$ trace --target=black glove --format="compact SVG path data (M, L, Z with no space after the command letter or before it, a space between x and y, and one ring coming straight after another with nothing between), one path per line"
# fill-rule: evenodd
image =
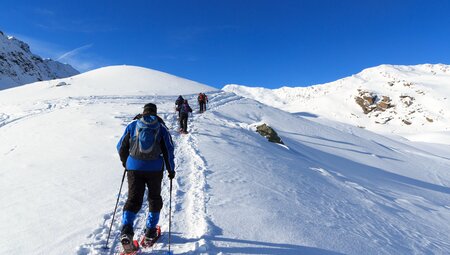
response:
M169 172L168 176L171 181L175 176L175 171L171 171L173 172Z
M124 162L122 162L123 167L126 168L126 161Z

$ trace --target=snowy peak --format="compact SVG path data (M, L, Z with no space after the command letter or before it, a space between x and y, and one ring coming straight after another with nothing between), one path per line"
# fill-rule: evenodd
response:
M122 65L120 66L109 66L84 73L74 77L72 83L77 84L77 88L88 91L94 94L124 94L137 95L143 93L149 95L168 95L191 94L206 91L218 90L211 87L200 83L159 71L151 69L135 66Z
M39 56L32 53L28 44L13 37L7 36L2 32L0 30L0 90L38 81L48 80L67 77L78 74L80 73L70 65L65 64L49 59L44 59Z
M162 72L142 67L121 65L123 66L110 66L97 69L77 75L71 77L47 81L43 81L5 90L0 92L0 106L17 104L17 102L22 100L26 101L52 99L59 99L71 97L103 97L132 96L150 97L154 98L158 96L172 96L196 94L203 92L217 91L217 89L203 84Z
M365 69L357 75L362 77L371 78L379 77L382 78L391 78L396 79L403 78L405 79L410 77L428 75L450 75L450 66L442 64L425 64L409 66L401 65L385 65L387 64Z
M366 69L359 73L330 83L308 87L297 87L293 88L285 87L272 90L261 88L253 88L235 85L226 85L224 90L243 96L255 99L266 104L291 112L299 112L308 113L308 116L319 116L337 121L349 123L359 127L382 133L391 133L404 136L410 139L433 142L441 142L443 133L447 137L450 133L450 117L449 113L450 107L450 83L450 66L441 64L424 64L412 66L384 65Z

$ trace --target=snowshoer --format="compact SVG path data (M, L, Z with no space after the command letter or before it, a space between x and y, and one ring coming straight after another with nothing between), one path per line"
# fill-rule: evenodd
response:
M152 103L147 103L144 107L142 115L137 115L135 120L128 124L123 135L118 143L117 147L123 166L127 169L128 191L128 197L123 209L121 235L120 239L126 253L138 249L132 245L134 236L133 225L136 215L141 208L146 186L148 190L148 195L149 211L146 224L145 238L150 241L158 237L157 226L163 203L161 195L161 185L164 167L167 169L169 179L175 178L174 147L172 139L167 127L164 123L157 115L157 109L156 105Z
M204 100L203 108L203 112L206 111L206 104L210 102L209 101L207 96L204 92L203 94Z
M180 117L180 113L178 109L180 105L184 102L184 97L183 99L182 95L179 95L179 96L175 102L176 107L176 111L178 111L178 117Z
M205 93L199 93L197 100L198 99L199 108L200 106L199 112L202 113L205 111L206 111L206 104L208 101L207 97Z
M189 113L193 111L192 110L188 103L188 100L184 100L183 104L181 105L177 108L180 112L180 132L186 134L187 132L187 125Z

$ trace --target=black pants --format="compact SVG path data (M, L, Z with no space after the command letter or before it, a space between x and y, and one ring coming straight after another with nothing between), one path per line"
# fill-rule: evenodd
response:
M200 111L201 113L205 111L206 109L206 103L202 101L199 101Z
M146 185L148 189L149 212L160 212L163 205L161 194L161 184L163 176L163 171L154 172L144 171L139 171L133 170L131 171L127 171L128 189L128 197L124 207L124 211L130 211L136 213L141 209Z
M181 113L180 118L180 127L182 130L183 131L187 131L188 114L189 113Z

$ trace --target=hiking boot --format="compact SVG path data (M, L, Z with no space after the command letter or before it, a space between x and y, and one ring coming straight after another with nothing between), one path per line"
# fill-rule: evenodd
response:
M130 245L133 241L133 236L128 234L122 234L120 238L120 241L123 246Z
M121 232L120 241L122 245L124 250L126 253L130 253L136 249L135 245L133 243L133 238L134 234L132 226L128 225L124 225L122 228Z
M145 239L148 243L148 241L152 241L158 237L157 228L148 228L150 229L146 229L145 234Z
M132 253L138 250L139 247L138 246L137 241L133 241L133 236L128 234L122 234L120 239L123 249L124 253L127 254Z
M131 236L131 240L134 235L133 227L130 225L123 225L121 231L121 236L125 234L126 235Z

